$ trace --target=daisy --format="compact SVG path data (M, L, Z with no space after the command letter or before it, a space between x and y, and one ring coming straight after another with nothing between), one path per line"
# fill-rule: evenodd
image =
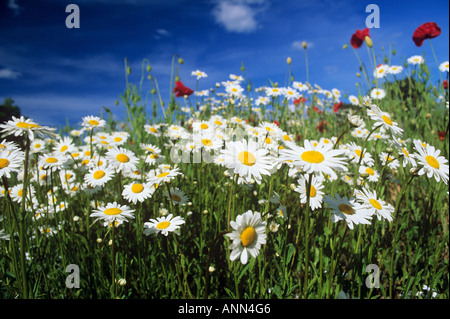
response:
M395 66L390 66L388 72L390 74L396 75L397 74L401 73L403 71L403 67L401 66L393 65Z
M362 154L362 147L357 145L353 142L350 142L350 144L348 144L347 153L348 157L350 158L352 162L356 164L360 161L361 165L366 165L372 167L374 164L374 160L371 155L366 149L364 152L364 154Z
M126 132L113 132L110 136L109 141L111 146L118 146L122 145L126 142L129 137L129 134Z
M330 208L332 213L331 218L332 222L336 222L341 220L345 220L349 228L353 229L353 224L370 224L371 214L359 203L353 197L349 199L345 196L341 198L339 194L335 194L335 199L325 194L324 200L325 204L325 208Z
M159 125L153 125L145 124L144 126L144 130L151 135L159 137L161 134L160 128Z
M425 62L423 57L419 55L414 55L407 59L407 63L414 65L416 65L421 64Z
M225 90L230 96L235 97L241 97L244 90L238 83L234 83L227 85L225 88Z
M230 260L233 261L240 257L241 264L246 264L248 261L249 254L255 258L258 256L261 245L266 244L266 221L262 221L260 213L249 210L244 214L237 216L236 221L231 221L230 225L234 230L230 233L225 234L232 240L229 249L232 250L230 256Z
M224 160L224 165L229 169L233 169L234 173L245 179L248 183L253 178L259 184L261 183L262 175L270 175L269 171L272 167L269 156L267 156L269 151L265 149L259 148L257 143L251 140L247 142L248 141L244 139L240 141L230 141L225 144L225 149L221 150L221 154Z
M294 88L301 92L308 90L308 86L297 81L294 81L292 85Z
M376 99L380 99L384 98L386 94L384 90L379 88L375 88L371 90L370 94L371 98Z
M379 157L381 161L383 166L387 164L389 168L394 169L398 168L400 165L398 159L397 159L393 157L389 154L385 152L381 152L379 155Z
M22 204L22 199L24 194L23 191L23 184L20 184L16 185L10 189L10 195L12 200L20 204L21 202ZM30 191L32 192L26 194L27 198L27 202L31 197L31 199L35 198L35 191L33 185L28 185Z
M158 185L164 182L169 182L177 176L182 174L179 168L177 167L173 169L168 168L158 167L153 173L151 177L149 177L150 181L154 184L158 184Z
M43 152L45 147L45 143L44 140L35 138L32 142L30 148L31 153L39 153Z
M270 100L266 97L261 96L259 97L255 100L255 104L256 106L267 105L270 103Z
M90 217L97 217L96 221L101 220L107 225L116 224L115 222L117 221L121 223L130 219L134 219L134 214L133 214L135 210L131 210L128 206L119 204L115 202L109 203L104 206L99 206L98 209L94 209L92 214L90 214Z
M84 175L84 179L85 183L86 183L92 187L103 186L109 181L113 178L115 172L113 168L111 167L95 167L90 169L88 173Z
M135 183L128 184L124 186L124 191L123 189L122 195L125 199L134 204L138 202L142 202L146 199L151 197L154 191L154 188L152 188L150 183L144 183L142 184L137 182L133 182Z
M403 160L402 163L403 167L407 167L405 166L409 164L413 167L416 167L417 165L416 161L413 157L408 151L405 146L400 146L401 152L399 150L399 154L402 156Z
M101 128L105 127L106 123L105 120L101 119L100 117L94 116L87 116L82 118L82 124L83 128L91 130L92 129L97 128Z
M320 174L324 173L328 175L333 179L338 179L335 170L342 171L347 171L344 158L339 156L344 154L344 151L339 149L332 149L333 145L329 144L318 143L315 147L309 140L305 140L303 148L298 146L292 142L287 142L286 144L287 148L280 150L280 160L289 161L295 166L302 169L308 174L314 174L312 173Z
M283 92L283 90L277 87L267 87L265 90L266 95L269 97L276 97L282 94Z
M207 76L208 75L204 72L199 70L196 70L191 72L191 76L195 76L197 79L198 81L201 78L206 78Z
M358 106L359 104L359 99L354 95L350 95L348 98L349 102L353 105Z
M196 132L202 131L206 131L211 129L211 124L207 121L196 121L192 123L192 129L194 132L198 131Z
M361 191L356 190L356 199L362 203L364 209L365 207L369 211L371 215L376 215L379 221L382 217L386 219L390 222L393 220L392 215L395 210L393 206L377 197L376 191L371 191L362 187Z
M311 181L310 194L310 209L315 210L322 207L322 202L324 193L321 190L325 187L322 183L321 179L314 175L313 176ZM309 178L309 175L305 175L297 181L299 185L293 189L300 194L301 203L307 203L307 190L306 185Z
M389 66L385 64L380 64L382 65L377 66L375 70L374 71L374 77L377 78L381 78L385 77L388 73L390 68Z
M120 147L114 147L106 153L105 157L108 161L116 170L121 171L133 171L137 169L137 165L139 161L133 152L127 149Z
M298 98L300 94L294 89L290 87L287 87L282 89L282 93L286 99L291 100L297 99Z
M73 143L72 139L69 137L65 136L65 137L59 139L55 144L53 148L53 150L55 153L59 153L63 155L66 155L68 152L69 154L75 151L75 146Z
M439 70L442 72L449 72L449 61L444 61L446 62L442 62L439 66Z
M262 129L263 129L264 132L272 135L278 133L280 129L279 128L275 123L267 122L268 121L264 121L260 123L259 123L258 127Z
M170 195L169 192L166 190L165 189L164 196L166 196L169 200L171 199L173 204L183 205L187 203L188 203L189 199L183 191L177 188L170 187Z
M21 136L26 134L31 141L35 139L35 134L41 137L48 135L54 137L55 135L55 128L48 127L39 125L31 119L27 119L21 115L19 118L12 116L12 119L3 124L0 124L1 132L4 133L3 136L12 135L17 136Z
M367 176L367 179L371 182L377 182L379 178L379 173L373 169L373 168L362 165L359 169L359 174Z
M6 149L0 151L0 178L4 176L7 178L11 178L11 173L16 173L22 171L21 164L22 166L23 160L23 155L21 151L19 150L10 150Z
M60 153L53 153L49 154L43 154L42 158L40 160L40 166L41 164L44 169L52 168L50 169L62 169L67 160L65 156Z
M371 118L375 121L374 126L378 126L381 125L385 130L389 130L394 136L402 135L403 133L403 129L399 127L398 128L398 123L394 121L390 118L390 115L386 112L381 111L378 107L373 107L372 109L373 113L371 113Z
M170 213L169 215L156 218L157 219L150 219L150 221L144 223L144 235L148 235L160 233L163 235L168 236L169 232L173 232L179 236L179 231L180 225L184 224L185 220L179 216L172 218L174 216Z
M428 178L434 177L438 183L441 179L446 184L448 184L448 179L449 171L448 160L442 156L440 156L441 151L428 144L426 148L422 147L415 147L417 152L414 156L420 169L418 172L418 175L426 174Z

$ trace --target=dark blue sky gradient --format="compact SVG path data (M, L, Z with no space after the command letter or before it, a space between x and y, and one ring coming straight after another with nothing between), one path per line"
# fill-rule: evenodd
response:
M397 52L390 63L403 65L407 58L416 54L424 54L435 82L439 80L439 74L428 40L419 48L412 42L412 33L422 23L434 20L441 28L443 33L432 41L439 63L449 59L449 1L342 1L220 0L187 1L183 0L89 0L42 0L38 1L2 0L0 4L0 99L12 97L23 113L43 125L64 125L67 119L72 126L78 124L83 116L100 114L101 106L109 107L119 118L124 115L123 105L115 106L114 102L125 88L124 58L129 59L132 69L131 82L139 84L142 60L148 58L165 100L169 97L171 59L176 53L186 61L179 69L181 79L188 87L195 88L196 79L189 74L197 68L207 73L209 78L199 80L199 89L210 89L217 82L226 81L231 73L241 75L240 66L244 62L247 77L256 86L266 85L271 81L284 85L288 69L285 58L292 57L292 69L296 80L306 82L304 52L292 43L304 41L309 43L308 53L311 83L320 85L324 89L338 88L342 93L356 94L355 83L363 80L356 77L359 65L352 49L341 49L357 29L365 29L366 5L372 3L379 5L381 22L380 28L370 30L377 58L380 63L384 53L389 54L389 46L394 46ZM71 2L80 7L81 29L69 29L65 27L66 7ZM217 10L224 1L248 9L244 18L233 21L232 13L223 15L219 21ZM367 50L364 46L357 51L362 60L369 66ZM242 24L242 28L237 32L232 28Z

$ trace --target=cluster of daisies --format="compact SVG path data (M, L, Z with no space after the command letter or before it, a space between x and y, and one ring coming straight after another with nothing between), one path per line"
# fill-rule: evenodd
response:
M93 195L104 194L108 183L121 186L121 200L104 203L95 202L91 216L108 227L115 227L135 217L136 206L152 197L160 188L172 205L184 205L190 200L183 190L168 185L171 181L183 176L179 163L206 163L217 166L234 184L250 187L286 168L288 175L297 182L290 187L298 194L299 201L313 210L323 207L332 211L330 217L333 222L344 220L351 229L356 224L368 224L373 217L393 221L394 206L380 198L374 189L380 175L380 167L387 166L394 171L401 165L419 174L448 184L448 162L435 147L419 140L402 140L403 130L388 113L381 110L369 96L353 102L361 107L366 116L351 115L347 118L353 129L351 133L355 141L344 143L337 137L323 137L318 140L305 140L298 146L293 136L273 122L263 121L253 125L236 116L228 119L217 113L205 121L192 117L187 122L187 127L175 124L147 124L143 127L150 140L158 140L155 144L146 143L130 146L130 134L124 131L107 132L105 120L95 116L84 116L80 129L71 131L69 136L57 136L51 128L41 126L29 119L15 118L0 126L3 135L26 136L30 142L29 152L36 164L29 172L31 181L26 198L26 207L34 213L35 218L67 209L67 195L75 196L83 192ZM230 223L231 260L239 258L245 264L250 256L257 257L260 248L266 241L266 222L259 212L247 211ZM0 178L18 182L8 188L10 199L19 203L25 198L23 190L24 152L17 144L3 140L0 144ZM172 212L143 223L144 233L148 235L159 233L166 236L171 232L178 234L184 219ZM349 183L349 194L326 195L326 190L333 181ZM386 150L377 155L361 147L365 140L381 140ZM270 202L279 204L279 216L286 218L286 209L275 190ZM37 201L35 186L49 189L45 202ZM275 88L265 88L266 97L274 98ZM237 85L241 79L235 76L227 89ZM338 90L330 92L332 99L339 99ZM279 88L285 99L289 88Z

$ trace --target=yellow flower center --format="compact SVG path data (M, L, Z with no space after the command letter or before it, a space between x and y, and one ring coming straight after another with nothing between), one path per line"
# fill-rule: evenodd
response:
M159 223L158 223L156 227L158 229L165 229L169 227L170 226L170 222L166 221L164 221Z
M41 146L41 144L40 143L36 143L34 147L36 148L40 148Z
M353 209L350 205L344 204L340 204L338 207L341 212L347 215L352 215L354 214L354 210Z
M383 209L382 208L381 204L378 201L374 199L370 199L369 201L372 205L374 207L379 210Z
M23 197L23 189L20 189L17 194L18 194L19 197Z
M252 166L255 164L256 160L255 156L251 153L247 151L242 151L244 152L239 153L238 158L241 163L248 166Z
M157 131L158 130L153 127L151 127L150 130L151 132L156 133Z
M368 173L370 175L374 175L374 173L375 173L373 169L369 168L368 168L365 170L367 174Z
M138 183L137 184L133 184L131 188L132 192L135 193L141 193L144 189L143 185Z
M312 185L311 184L310 193L310 197L315 197L317 192L314 186Z
M170 174L168 173L170 172L164 172L159 174L158 173L157 178L162 178Z
M203 123L200 125L201 130L202 129L208 129L209 126L207 124Z
M223 123L221 121L217 120L214 122L215 124L221 126Z
M50 157L46 159L46 162L49 163L57 163L58 161L58 159L53 157Z
M211 140L207 139L202 139L202 144L206 146L212 146L213 144Z
M40 125L32 123L18 122L16 125L17 127L26 129L30 129L42 127Z
M402 150L405 156L409 157L409 154L405 148L402 148Z
M8 159L0 158L0 169L4 168L8 166L9 166L10 162Z
M324 158L323 154L317 151L305 151L301 156L302 159L307 162L312 163L321 163L324 159Z
M100 170L95 172L94 172L93 176L95 180L96 179L97 180L103 178L105 176L105 172Z
M440 165L438 161L433 156L429 155L428 154L425 158L428 164L434 168L437 169L439 169Z
M123 153L119 154L116 157L117 161L122 162L120 163L125 163L129 162L130 158L125 154L121 154Z
M118 208L112 207L114 208L109 208L104 211L104 214L109 215L117 215L122 213L122 210Z
M355 153L360 157L361 157L361 153L362 154L361 150L357 149L356 148ZM364 156L365 155L362 156L363 158Z
M88 123L93 126L95 126L99 125L99 122L96 120L89 120L89 122Z
M122 138L120 137L115 137L114 140L116 142L121 142L122 140Z
M242 232L240 236L241 242L244 247L246 247L253 243L256 237L256 232L253 227L250 226L245 229Z
M393 123L389 117L385 115L383 115L382 118L386 124L390 125L390 127Z
M181 200L181 197L175 194L172 194L171 198L175 201L178 202L182 201Z
M60 151L63 152L67 150L69 148L65 145L61 147Z
M284 135L283 136L283 140L287 141L291 141L291 138L286 134Z

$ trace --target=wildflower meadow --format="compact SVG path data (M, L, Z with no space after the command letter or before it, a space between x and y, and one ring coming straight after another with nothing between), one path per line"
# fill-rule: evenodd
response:
M286 57L286 78L256 88L247 76L244 62L240 74L231 74L213 87L204 88L201 81L209 75L200 68L190 73L198 85L194 88L188 87L178 71L185 66L182 56L172 55L170 96L163 96L149 60L143 60L141 70L133 70L141 79L133 83L130 64L124 59L125 88L113 108L94 110L81 119L78 127L49 127L24 116L12 117L0 125L0 175L1 179L0 216L0 299L327 299L348 298L371 299L449 299L449 198L448 185L449 129L448 92L449 62L435 60L433 42L441 39L439 26L431 22L417 27L411 43L424 49L424 54L405 58L403 65L391 65L391 58L399 52L382 50L371 40L370 29L356 30L343 49L360 69L357 95L342 94L346 88L325 88L309 81L308 74L293 74L294 63L308 63L308 44L303 42L304 57ZM362 64L360 57L370 55L370 65ZM114 113L125 113L124 120L117 120ZM435 71L439 78L429 76Z

